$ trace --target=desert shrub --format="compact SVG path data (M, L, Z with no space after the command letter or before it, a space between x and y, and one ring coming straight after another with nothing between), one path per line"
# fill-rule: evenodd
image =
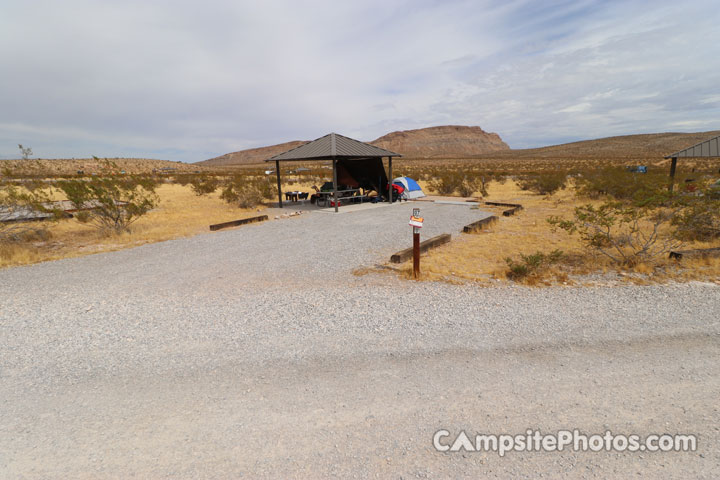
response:
M414 178L412 173L407 175L416 180L420 181L420 180L428 182L433 178L433 176L431 172L422 171L414 174Z
M131 224L144 215L157 205L159 200L155 192L157 184L155 180L147 177L135 177L129 176L121 178L95 178L89 181L77 180L69 180L58 182L58 186L78 212L75 217L78 221L92 225L105 234L118 233L129 231Z
M720 198L715 198L711 191L699 196L685 196L681 197L685 206L673 218L671 222L675 229L674 232L675 237L681 240L700 241L708 241L720 238Z
M435 192L441 195L452 195L458 188L462 178L457 171L442 170L436 170L431 175L428 181L428 187Z
M0 243L21 242L27 240L31 237L44 237L48 235L46 224L39 222L27 222L15 221L16 217L32 212L40 212L53 214L50 220L58 218L57 213L50 210L48 203L49 199L46 191L38 189L30 190L7 184L0 186Z
M508 179L509 175L508 173L504 172L499 172L501 173L497 173L492 176L492 180L501 185L504 185Z
M235 204L243 208L252 208L256 206L266 199L273 199L277 194L277 187L270 179L262 177L253 177L237 175L228 180L223 187L221 194L221 198L226 202L230 204Z
M639 200L654 194L658 190L666 188L668 180L666 174L654 173L643 174L630 172L625 167L607 167L583 172L576 182L578 194L591 198L597 198L603 196L610 196L618 200Z
M599 206L588 204L575 208L574 218L568 220L553 216L547 219L554 229L559 228L571 234L578 234L586 247L607 257L616 263L631 266L645 260L650 260L677 247L679 243L667 228L678 211L679 207L670 201L662 202L656 196L644 202L632 204L626 202L612 201L606 202Z
M487 191L485 187L485 182L481 178L477 176L465 175L461 182L460 181L457 190L461 197L469 197L473 195L476 191L480 191L483 196L487 195Z
M193 176L189 181L190 186L194 193L198 196L207 195L215 192L220 186L220 181L217 177L208 175L204 175L200 176Z
M470 196L477 192L484 197L488 195L487 187L491 181L496 180L496 176L490 172L473 172L472 175L467 175L458 192L463 196Z
M563 172L552 171L550 172L544 172L532 175L527 175L520 178L519 185L521 189L544 195L551 195L557 191L565 188L567 181L567 175Z
M189 184L191 185L193 181L197 178L195 175L189 174L178 174L180 175L175 175L173 178L173 182L179 185L184 186L188 185Z
M483 196L487 195L486 182L489 181L489 176L482 176L475 173L452 169L446 169L444 170L437 170L433 171L429 178L428 185L431 189L441 195L451 195L457 192L461 196L466 197L470 196L479 191Z
M550 266L560 261L564 253L560 250L555 250L547 254L538 251L532 254L528 255L521 254L519 262L508 256L505 260L508 266L508 270L505 276L514 281L519 281L527 279L529 277L537 278Z

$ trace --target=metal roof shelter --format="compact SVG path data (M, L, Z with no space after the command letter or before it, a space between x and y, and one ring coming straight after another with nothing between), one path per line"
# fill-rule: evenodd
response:
M674 180L677 163L677 158L703 158L720 157L720 136L717 136L669 155L667 155L663 158L671 158L670 181L669 190L672 191L674 187Z
M315 140L265 160L267 162L275 162L277 179L279 205L282 209L282 198L280 168L280 161L298 161L331 160L333 168L333 197L336 213L338 210L338 201L337 197L338 189L338 162L373 162L382 168L382 158L387 156L389 173L387 178L392 179L392 158L402 155L335 133L331 133ZM388 201L392 204L392 195L388 194Z

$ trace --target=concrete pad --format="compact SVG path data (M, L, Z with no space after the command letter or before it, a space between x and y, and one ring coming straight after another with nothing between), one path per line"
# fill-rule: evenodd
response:
M465 206L476 206L480 204L478 202L468 201L462 202L464 201L449 201L440 200L433 202L436 204L458 205Z
M376 208L388 207L392 205L397 205L402 202L394 202L391 204L387 202L377 203L373 203L367 202L365 203L346 205L341 205L338 210L338 214L346 213L350 213L360 211L368 210ZM336 213L334 207L328 207L324 208L315 210L315 212L320 213Z
M415 201L432 202L439 202L443 201L452 202L459 202L463 203L478 202L478 199L474 197L461 197L453 196L429 195L423 198L417 199Z

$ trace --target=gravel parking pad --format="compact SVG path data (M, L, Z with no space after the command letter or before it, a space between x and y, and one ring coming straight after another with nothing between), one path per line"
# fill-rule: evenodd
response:
M718 397L720 393L720 286L711 283L603 288L484 288L399 280L389 275L352 276L352 269L382 263L412 241L407 223L412 203L336 216L318 213L120 251L0 271L0 478L146 478L307 477L340 475L348 477L533 476L538 472L592 479L652 472L658 476L712 478L720 474ZM586 428L700 433L700 452L639 457L627 454L528 453L502 459L488 454L448 455L430 450L432 432L440 427L521 432L530 427L556 429L562 426ZM422 204L423 238L458 231L487 214L463 206Z

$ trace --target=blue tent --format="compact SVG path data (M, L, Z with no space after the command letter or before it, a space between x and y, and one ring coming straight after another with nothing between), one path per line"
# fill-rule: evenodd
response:
M398 177L393 180L393 184L398 185L404 188L404 191L401 198L408 199L412 199L421 198L426 196L416 181L408 177Z

